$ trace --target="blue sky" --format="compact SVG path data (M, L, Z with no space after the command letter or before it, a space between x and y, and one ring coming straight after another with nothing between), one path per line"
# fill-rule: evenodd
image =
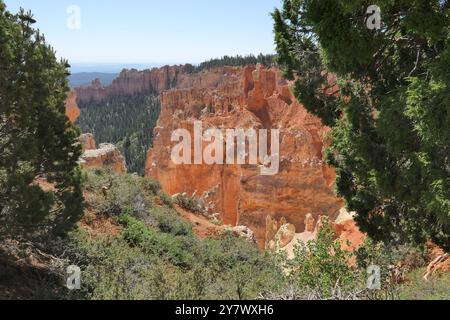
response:
M101 63L197 63L208 59L225 55L269 53L274 53L273 27L270 12L281 4L281 0L119 0L5 0L9 11L16 12L20 6L32 10L38 23L36 25L45 35L48 42L56 49L58 56L66 58L72 63L84 63L88 62ZM71 4L80 7L80 29L71 29L67 27L67 21L70 15L66 11Z

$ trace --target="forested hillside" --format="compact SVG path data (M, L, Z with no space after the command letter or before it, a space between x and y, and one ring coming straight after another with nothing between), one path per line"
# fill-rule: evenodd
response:
M193 72L198 72L209 69L217 67L228 66L243 66L250 65L261 64L265 66L271 66L276 64L275 55L267 54L262 54L262 53L257 56L253 55L241 56L242 55L230 56L225 56L221 58L213 59L205 61L194 67Z
M152 143L153 137L153 131L160 113L160 106L159 97L151 95L139 94L138 95L127 97L116 96L102 102L80 103L81 115L77 122L83 133L92 133L98 143L112 143L118 146L125 158L128 170L131 173L135 172L141 175L144 175L146 154Z

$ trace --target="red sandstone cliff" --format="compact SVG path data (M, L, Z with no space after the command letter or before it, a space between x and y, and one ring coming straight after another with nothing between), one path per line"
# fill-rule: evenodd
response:
M283 78L279 70L251 66L243 68L223 67L196 74L179 74L177 78L177 89L163 92L161 96L162 110L155 132L154 148L148 152L147 175L158 179L167 193L172 194L184 192L201 196L210 212L220 213L224 224L248 226L254 231L259 244L264 247L267 215L278 219L284 217L301 233L304 229L304 218L307 213L312 213L316 218L320 215L336 218L343 204L341 200L335 197L332 188L335 176L333 171L323 163L324 136L328 131L317 118L308 113L305 108L295 100L289 88L289 84ZM273 176L262 176L258 165L176 165L170 160L172 146L171 137L173 130L183 128L193 131L193 122L201 119L204 129L212 127L224 129L231 128L280 129L280 172Z
M131 95L139 93L154 93L158 94L164 90L174 87L178 87L178 83L182 83L184 78L188 76L188 72L191 66L187 65L181 65L179 66L167 66L150 70L139 71L134 69L130 70L123 70L118 77L113 81L111 85L104 87L98 79L93 81L91 85L82 87L75 88L77 95L78 103L93 101L101 101L108 97L116 95Z
M87 151L88 150L93 150L97 149L95 140L93 134L88 133L86 134L82 134L78 139L78 140L82 147L83 152Z

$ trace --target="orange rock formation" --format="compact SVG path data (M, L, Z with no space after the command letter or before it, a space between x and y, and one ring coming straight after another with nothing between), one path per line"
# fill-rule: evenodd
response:
M123 70L117 78L109 86L103 87L99 79L94 80L90 86L80 87L76 88L78 102L101 101L108 97L115 95L132 95L138 93L159 93L164 90L177 86L178 83L182 83L184 78L188 76L188 71L193 66L185 65L180 66L167 66L150 70L139 71L134 69L130 70Z
M298 103L291 93L288 82L284 80L280 71L274 68L268 69L258 66L249 66L244 68L224 67L193 74L178 74L176 82L177 89L163 92L161 96L162 111L155 132L154 148L149 151L146 169L147 175L159 180L167 194L185 193L199 195L210 211L220 213L222 222L228 225L245 225L253 230L260 245L264 248L267 216L279 220L283 217L301 233L304 229L303 222L306 214L311 212L316 219L320 214L335 219L343 205L342 200L335 197L332 187L335 177L334 171L323 163L323 151L325 136L329 129L323 126L318 118L309 114L303 106ZM174 129L184 128L193 132L193 122L202 120L204 130L211 127L225 129L231 128L280 129L280 172L273 176L261 176L258 165L175 165L171 160L171 136Z
M78 138L81 144L83 149L83 154L80 159L80 163L82 167L87 168L111 168L111 170L119 174L128 172L127 171L124 158L120 152L117 147L111 144L101 144L97 150L96 147L96 143L92 135L93 134L84 134Z
M80 115L80 109L78 108L77 101L77 97L75 91L70 91L67 96L65 104L66 106L66 114L69 119L71 123L75 123L76 119L77 120Z
M83 152L85 152L87 150L93 150L97 149L96 144L96 142L92 134L88 133L86 134L82 134L78 139L82 147Z

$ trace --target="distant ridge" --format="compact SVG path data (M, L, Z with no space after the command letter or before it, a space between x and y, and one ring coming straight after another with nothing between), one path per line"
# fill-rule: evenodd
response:
M91 81L87 84L81 85L74 85L79 103L94 101L99 102L106 99L111 96L131 96L139 93L158 94L162 91L178 87L185 87L187 83L184 83L185 77L189 78L189 74L203 72L211 69L223 67L242 67L259 64L268 67L277 66L275 55L261 53L256 56L252 54L244 56L239 55L235 56L224 56L220 58L212 59L208 60L197 65L188 64L180 65L167 65L159 67L147 68L127 68L121 69L114 81L108 83L100 78L100 81Z

